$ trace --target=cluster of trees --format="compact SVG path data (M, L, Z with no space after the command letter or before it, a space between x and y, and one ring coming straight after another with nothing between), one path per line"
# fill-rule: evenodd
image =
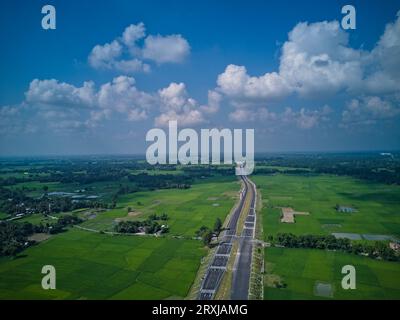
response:
M110 208L112 205L96 200L91 200L73 201L72 197L49 196L45 194L41 197L37 199L26 196L24 192L20 190L12 190L0 187L0 211L1 211L10 215L25 214L36 213L51 214L71 211L83 208Z
M257 169L257 165L287 167L294 168L297 170L284 170L283 173L300 174L324 174L345 175L366 180L391 184L400 184L400 160L399 153L382 154L377 152L372 152L368 153L323 153L285 154L269 156L265 155L259 155L256 159L257 164L255 169L255 173L264 174L271 174L279 171L274 168L263 168Z
M29 241L27 238L35 233L43 233L56 234L65 231L66 226L75 225L83 221L78 217L70 215L66 215L58 219L56 223L52 224L47 223L45 224L35 225L27 222L19 223L8 221L0 221L0 256L11 256L15 255L34 243L34 241Z
M139 173L141 174L129 175L128 177L129 181L134 183L137 186L138 190L144 190L167 189L186 189L190 188L193 182L193 177L183 174L168 174L154 175L150 175L146 173Z
M196 179L197 178L202 178L216 176L231 176L235 175L235 166L233 165L227 166L229 165L189 165L181 168L185 173Z
M307 169L295 168L291 169L287 169L267 168L263 167L258 169L256 165L254 172L255 175L264 175L280 173L284 174L303 175L309 175L313 173L309 170Z
M15 255L22 250L32 244L27 238L35 232L35 228L32 224L28 223L24 223L22 224L2 221L0 224L0 256L10 256Z
M165 221L169 219L168 214L166 213L162 213L162 214L158 216L159 215L153 214L149 215L148 219L151 220L158 221L156 220L161 220Z
M164 175L150 175L143 173L136 175L131 173L140 170L164 170L173 171L178 169L175 165L152 166L143 161L133 158L125 158L121 156L117 158L93 159L84 157L80 158L71 158L67 160L58 160L52 159L44 160L16 161L5 162L3 166L7 166L9 174L15 173L15 176L0 177L0 186L10 186L20 183L36 181L44 184L49 182L74 183L81 185L85 185L98 182L113 181L122 181L128 179L135 184L130 188L147 189L172 188L186 188L191 186L192 178L188 175L185 176L168 174ZM30 169L26 173L26 166Z
M126 233L133 234L141 232L148 234L154 234L159 232L163 234L169 232L169 227L163 224L161 224L154 219L148 219L144 221L122 221L117 224L114 228L115 231L119 233Z
M289 233L279 233L274 237L269 235L268 240L274 244L290 248L304 248L323 249L344 251L350 253L367 255L373 258L380 258L385 260L394 261L399 260L399 256L396 255L395 251L390 248L386 242L378 241L369 243L361 242L352 242L348 239L338 239L331 235L296 235Z
M204 225L199 228L200 229L195 232L196 237L202 239L203 244L209 246L214 236L218 236L222 229L222 222L220 218L217 218L214 224L214 228L212 229L211 229Z
M60 217L55 224L46 224L43 228L42 232L53 234L59 233L64 231L67 226L75 225L80 223L84 221L80 218L76 216L70 215L66 215L61 217Z

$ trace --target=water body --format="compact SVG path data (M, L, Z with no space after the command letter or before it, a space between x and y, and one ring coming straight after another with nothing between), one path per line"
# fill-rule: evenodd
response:
M347 233L332 233L333 236L338 239L343 238L341 239L345 238L351 240L360 240L365 239L363 240L380 241L386 241L388 240L393 241L397 241L396 237L395 237L391 235L387 235L367 234Z
M333 236L338 239L342 239L357 240L362 240L362 238L360 234L352 233L332 233Z

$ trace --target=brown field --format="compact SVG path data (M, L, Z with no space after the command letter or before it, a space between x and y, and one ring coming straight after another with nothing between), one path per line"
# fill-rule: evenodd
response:
M309 212L303 212L295 211L290 207L285 207L281 208L282 212L281 221L283 223L295 223L295 219L294 216L297 215L309 215Z

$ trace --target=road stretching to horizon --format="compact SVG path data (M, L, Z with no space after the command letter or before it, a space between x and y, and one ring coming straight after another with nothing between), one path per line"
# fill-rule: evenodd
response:
M207 270L204 278L202 282L198 298L201 300L210 300L214 298L226 270L229 259L233 253L232 248L234 240L239 240L239 247L236 253L233 274L231 293L231 300L248 300L249 288L253 242L256 219L255 211L256 195L256 189L254 184L245 176L241 176L244 185L241 191L239 203L232 213L226 229L223 235L222 240L218 246L215 254ZM241 233L240 237L236 236L238 233L238 222L241 215L246 217ZM250 206L245 205L247 198L250 197Z
M248 207L244 206L245 212L241 213L247 216L246 217L239 241L239 248L236 257L235 265L233 271L233 279L231 293L231 300L247 300L249 295L249 288L251 269L251 265L253 245L253 240L255 235L256 213L255 209L256 201L256 187L245 175L243 179L247 185L247 192L250 199L250 206Z

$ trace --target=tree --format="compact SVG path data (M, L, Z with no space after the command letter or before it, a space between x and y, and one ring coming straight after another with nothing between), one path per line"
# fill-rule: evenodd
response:
M165 212L161 214L160 219L165 221L169 219L168 218L167 212L166 214Z
M202 236L203 244L208 246L209 245L211 241L213 236L213 232L212 231L208 229L206 232L204 232Z
M220 218L217 218L214 225L214 231L218 233L221 231L222 226L222 222Z

